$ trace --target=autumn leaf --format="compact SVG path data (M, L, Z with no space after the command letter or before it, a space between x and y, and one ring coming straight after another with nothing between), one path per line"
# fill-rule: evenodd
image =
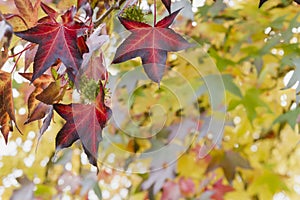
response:
M81 9L85 11L86 17L92 17L93 13L93 9L91 7L90 2L89 4L88 0L78 0L77 3L77 8L78 10Z
M40 129L39 134L39 138L41 138L41 137L48 128L50 125L51 121L53 117L53 112L54 114L53 110L53 106L50 106L50 108L47 115L43 121L43 123Z
M62 100L63 97L66 90L67 84L63 85L61 85L61 81L59 80L55 80L57 81L52 82L40 93L36 95L36 99L46 104L51 105Z
M28 112L28 116L26 122L25 120L25 124L44 118L49 111L51 106L48 105L36 99L37 96L44 91L53 80L54 79L50 76L52 75L43 74L43 75L36 79L32 82L35 87L34 91L29 95L27 102ZM32 80L33 73L18 73L26 79L30 81Z
M88 67L83 74L83 76L85 76L90 80L92 79L96 81L101 80L105 80L106 78L106 74L107 72L104 61L104 57L102 53L98 56L93 55L91 58L92 58L89 63Z
M37 52L34 59L33 72L34 70L32 81L39 77L49 68L60 59L67 68L67 72L71 80L74 81L76 75L81 65L82 61L82 54L78 45L78 36L83 33L86 29L84 24L79 23L75 22L73 18L76 11L75 7L71 7L65 14L61 16L63 22L59 23L52 21L48 21L44 23L40 23L36 26L32 28L25 31L17 32L15 34L20 37L26 40L34 43L39 44Z
M100 48L103 44L109 40L109 36L101 33L105 30L105 25L100 25L89 37L86 42L87 46L88 46L89 52L84 54L83 56L83 60L80 72L81 75L85 75L86 77L90 79L94 79L95 81L102 80L105 78L106 69L103 54ZM100 52L99 51L101 52L97 54L96 52Z
M56 18L57 18L59 14L53 9L47 5L42 2L41 1L41 6L42 10L48 15L46 17L41 19L41 21L47 20L49 19L53 21L54 22L56 22Z
M196 186L192 179L190 178L186 178L182 177L179 179L179 183L180 189L182 194L184 194L184 196L193 196L195 194L196 190Z
M222 179L220 179L215 183L213 185L213 189L212 191L214 192L212 196L211 195L211 199L216 200L224 200L224 198L225 194L229 192L234 191L234 188L233 187L228 185L224 185L222 182Z
M28 49L25 52L25 61L24 72L28 70L27 69L31 66L29 65L34 62L34 58L36 54L38 49L38 45L35 44L33 45Z
M37 23L38 19L38 10L40 6L41 0L37 0L34 5L32 4L30 0L14 0L16 6L20 14L24 19L29 27L33 27Z
M162 0L162 2L168 11L170 14L171 12L171 0Z
M0 69L1 69L3 65L6 61L7 60L8 50L12 36L13 32L12 26L8 23L6 21L4 17L0 11L0 51Z
M104 103L104 90L102 84L100 84L100 91L97 97L95 102L91 104L80 104L74 103L66 105L62 104L54 104L54 109L60 116L66 120L65 124L62 128L57 135L56 140L56 149L59 150L71 146L76 140L80 139L84 150L88 157L91 164L97 167L97 159L99 142L102 140L102 131L111 115L111 110Z
M39 132L39 140L49 126L51 122L53 115L53 108L52 104L60 101L62 98L66 89L67 84L63 81L58 79L59 80L54 81L53 77L44 73L43 75L36 79L33 83L35 87L34 91L30 94L27 101L28 107L28 117L24 124L32 123L31 122L45 118ZM18 73L22 76L31 82L32 74L33 73Z
M168 181L164 184L163 189L161 200L171 200L180 199L180 197L182 197L180 189L179 184L175 183L177 182L172 181Z
M207 173L219 167L223 169L224 173L225 176L229 183L231 183L235 176L237 166L238 167L246 169L251 169L251 167L249 161L242 157L238 152L230 151L224 151L226 152L218 151L216 150L212 155L212 159L208 166L206 170L206 174Z
M119 18L120 21L125 28L131 32L131 35L119 46L117 50L114 58L113 63L118 63L123 62L136 57L141 57L144 69L149 78L155 82L159 83L164 73L166 64L167 54L170 51L179 51L191 47L191 44L187 42L184 38L168 27L172 24L172 23L177 15L180 11L180 9L156 23L153 27L148 24L127 19L120 17Z
M15 113L14 108L12 93L12 85L11 74L0 70L0 118L1 132L4 137L6 143L8 142L8 138L9 132L13 130L12 124L12 120L16 125ZM15 127L19 130L17 126Z

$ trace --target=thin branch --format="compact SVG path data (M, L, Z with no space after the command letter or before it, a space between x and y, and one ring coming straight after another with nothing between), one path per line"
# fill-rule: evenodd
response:
M98 27L103 21L112 11L120 8L120 6L127 0L118 0L118 1L107 9L97 20L94 25L96 27Z
M157 10L156 5L156 0L154 0L154 9L153 7L154 10L154 14L153 12L154 18L154 27L156 24L156 8Z
M8 14L4 15L4 18L7 20L9 20L13 18L13 17L17 17L18 18L23 22L27 29L29 28L29 27L26 22L20 15L14 14Z
M12 58L21 54L22 54L33 46L33 44L31 43L27 45L24 49L17 53L12 55L8 56L8 58Z

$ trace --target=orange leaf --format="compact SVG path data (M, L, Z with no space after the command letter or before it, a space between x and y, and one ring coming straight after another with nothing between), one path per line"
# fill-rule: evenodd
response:
M51 82L48 86L48 87L44 89L41 93L36 96L36 99L46 104L50 104L50 105L59 100L61 95L60 85L58 82Z
M36 88L35 89L30 95L27 102L28 110L28 117L26 121L25 120L25 124L27 124L33 121L42 119L48 113L50 106L47 105L40 101L36 99L37 96L42 93L53 80L52 76L50 75L44 74L32 82L33 84ZM28 80L31 81L32 75L34 74L30 73L18 73L22 76Z
M0 70L0 105L1 109L0 110L1 117L0 119L1 131L5 139L5 140L7 144L8 135L10 130L11 131L12 130L11 121L14 121L15 125L16 124L16 120L15 118L13 100L12 93L11 74ZM15 127L19 130L17 126Z
M35 4L36 5L32 5L31 1L29 0L14 0L15 4L17 8L20 13L20 14L24 19L29 27L32 27L37 23L38 19L38 9L40 5L41 0L37 0Z

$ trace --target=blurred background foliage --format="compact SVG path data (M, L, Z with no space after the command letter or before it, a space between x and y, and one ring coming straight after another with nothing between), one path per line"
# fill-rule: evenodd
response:
M162 86L159 90L156 84L140 81L133 83L135 88L131 97L127 97L128 90L132 87L129 83L118 91L120 103L130 101L130 114L135 123L142 125L149 123L151 116L161 117L158 111L149 112L151 105L160 104L167 112L166 125L155 138L150 140L132 139L110 123L105 134L119 147L130 154L124 155L122 151L118 152L104 140L101 144L99 162L104 161L116 167L115 169L105 165L100 166L100 173L96 176L96 169L89 164L86 156L77 142L72 148L55 153L55 136L64 123L60 117L55 115L54 120L38 144L38 131L41 124L35 122L22 126L26 118L26 101L29 85L15 72L14 77L14 99L18 119L23 135L12 134L6 146L3 137L0 141L0 195L2 199L140 199L196 199L201 200L210 199L279 200L298 199L300 195L300 177L299 118L298 100L300 75L299 50L300 28L299 7L295 2L284 0L269 0L258 10L259 0L196 0L192 2L184 0L172 1L172 10L185 6L172 28L196 41L200 44L204 52L210 56L222 75L226 91L226 101L222 103L227 109L225 126L222 141L204 158L198 157L202 142L197 140L170 166L163 166L163 160L172 155L173 149L166 150L162 156L152 161L132 164L130 153L141 153L148 151L157 146L166 144L172 127L176 126L179 116L189 115L188 110L180 110L179 104L169 91ZM168 63L172 70L167 71L164 81L170 85L182 85L172 73L173 69L188 79L194 89L200 88L203 84L184 60L179 58L174 54L169 54ZM110 38L110 44L103 50L108 60L111 60L117 46L118 32L122 29L115 17L118 10L105 20ZM202 116L210 111L210 103L207 93L200 92L191 109ZM138 59L117 65L109 66L111 75L123 74L141 65ZM75 1L58 0L54 1L48 0L44 2L61 11L76 3ZM95 9L96 16L100 16L110 1L90 0L91 4ZM15 9L11 0L2 1L0 5L1 13L13 13ZM147 14L145 20L152 20L151 9L152 1L141 1L140 6ZM15 37L11 45L15 52L19 51L18 41ZM159 17L167 14L158 1ZM148 173L150 167L160 167L164 168L157 172ZM137 167L146 173L129 173ZM189 137L191 131L187 125L185 137ZM17 69L22 69L22 56ZM201 118L199 124L205 124L205 118ZM15 60L9 60L8 64L13 65ZM128 171L123 173L122 168Z

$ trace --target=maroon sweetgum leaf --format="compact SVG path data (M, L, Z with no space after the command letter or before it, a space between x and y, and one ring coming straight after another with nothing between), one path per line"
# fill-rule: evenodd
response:
M66 120L65 124L62 128L57 135L56 140L56 149L58 150L64 148L70 147L76 140L80 139L84 150L87 155L89 159L90 163L97 167L97 162L98 148L99 144L102 139L102 131L111 115L111 110L104 103L104 92L102 84L100 84L100 91L97 97L95 102L91 104L80 104L74 103L66 105L62 104L54 104L54 109L60 116Z
M43 19L45 19L49 18L54 22L56 22L56 18L57 18L59 14L53 9L42 2L41 3L41 7L42 9L48 16Z
M192 46L191 44L187 42L184 38L168 27L172 24L172 23L177 15L180 11L180 9L156 23L153 27L148 24L134 21L120 17L119 18L120 21L125 28L131 32L131 34L118 48L114 58L113 63L120 63L136 57L141 57L144 69L149 78L155 82L159 83L164 73L166 64L167 54L170 51L174 51L173 52L182 50Z
M36 26L25 31L17 32L15 34L20 37L26 40L34 43L39 44L37 52L35 56L34 61L33 69L34 73L32 78L32 82L33 81L40 76L50 67L60 59L67 68L67 72L71 80L74 81L74 78L79 70L82 62L82 56L81 49L78 45L78 37L86 30L84 24L80 24L74 21L73 17L74 17L76 11L75 7L71 7L64 15L62 15L63 22L62 24L52 21L48 21L44 23L40 23Z
M162 0L162 2L168 11L170 14L171 12L171 0Z

